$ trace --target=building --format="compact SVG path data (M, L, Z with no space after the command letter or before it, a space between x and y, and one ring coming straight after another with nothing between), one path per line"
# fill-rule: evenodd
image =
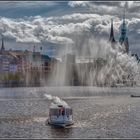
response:
M0 52L2 55L5 51L4 41L2 37L2 43Z
M116 43L114 35L113 23L113 19L111 19L111 28L110 32L109 41L111 44L112 48L114 48Z
M129 52L129 44L128 40L127 31L125 20L125 10L124 12L123 21L121 27L121 31L120 35L119 42L124 48L124 52L128 54Z
M129 43L127 34L127 30L125 20L125 13L124 11L123 21L121 26L120 37L119 36L119 41L120 45L124 48L122 48L123 52L128 54L129 52ZM118 42L115 40L114 33L113 25L113 21L111 18L111 27L110 32L109 41L111 44L112 48L115 48L115 44Z
M5 50L4 41L2 37L2 42L0 52L0 72L3 73L13 72L17 72L17 58L9 53L9 52Z

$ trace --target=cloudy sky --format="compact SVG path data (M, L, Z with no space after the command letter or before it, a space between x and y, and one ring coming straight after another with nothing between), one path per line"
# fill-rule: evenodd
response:
M106 2L73 1L57 2L59 1L44 1L34 2L30 1L16 2L4 2L0 1L0 35L4 35L5 45L7 49L28 49L33 50L33 45L36 45L36 49L39 49L41 45L43 48L43 52L52 55L56 55L58 49L68 46L73 46L77 47L83 43L83 40L92 36L96 40L104 39L108 40L110 29L110 22L113 17L115 36L116 40L119 40L120 31L119 29L122 22L124 7L126 7L126 21L128 30L127 31L130 47L131 52L136 52L140 54L140 8L140 2L129 1L111 2L112 1Z

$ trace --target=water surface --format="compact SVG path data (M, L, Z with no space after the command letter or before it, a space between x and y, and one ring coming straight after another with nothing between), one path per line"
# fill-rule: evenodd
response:
M41 87L37 88L1 88L0 91L0 138L140 138L140 98L131 98L129 94L139 94L140 89L139 87L129 88L128 87L122 88L109 88L87 87ZM73 108L74 116L74 125L70 127L63 129L59 129L45 124L48 114L50 102L44 97L44 94L50 94L59 97L63 99Z

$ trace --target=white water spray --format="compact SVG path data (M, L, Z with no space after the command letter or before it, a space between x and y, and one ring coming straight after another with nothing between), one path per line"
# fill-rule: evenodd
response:
M77 84L81 85L92 86L112 86L120 84L122 84L126 86L133 86L133 84L138 82L139 71L138 70L138 64L135 58L130 55L123 53L123 47L119 43L115 45L115 48L112 48L110 43L105 40L101 40L97 42L95 39L89 39L89 41L86 41L86 44L80 44L80 50L78 46L74 46L76 51L71 53L73 55L74 53L75 57L83 57L84 59L87 58L88 62L84 63L79 63L79 64L73 61L73 59L67 59L70 61L64 61L56 65L55 69L55 73L53 73L51 77L52 81L52 84L60 86L69 86L73 85L75 78L79 83ZM68 52L65 52L66 56L69 52L69 49ZM77 41L80 42L80 40Z
M50 94L47 94L43 95L50 101L53 103L50 105L62 105L66 107L67 106L69 105L63 100L56 96L48 95Z

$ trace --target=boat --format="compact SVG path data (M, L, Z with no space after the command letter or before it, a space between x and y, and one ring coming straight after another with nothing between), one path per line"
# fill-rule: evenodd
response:
M133 95L132 93L131 97L140 97L140 95Z
M68 106L58 105L53 104L53 105L50 106L49 114L48 123L49 124L54 126L63 127L69 126L73 124L73 116L72 112L73 114L72 108Z

